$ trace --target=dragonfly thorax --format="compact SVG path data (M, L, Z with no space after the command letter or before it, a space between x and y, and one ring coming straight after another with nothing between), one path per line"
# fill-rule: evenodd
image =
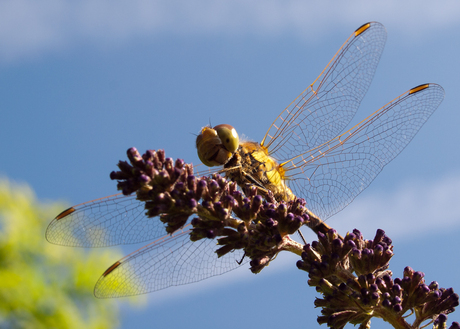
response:
M291 190L286 186L283 168L272 158L268 154L267 149L256 142L242 142L232 157L224 166L224 170L228 179L236 182L239 186L243 188L252 186L256 186L259 190L260 194L265 195L270 189L277 201L289 201L295 199L295 197Z

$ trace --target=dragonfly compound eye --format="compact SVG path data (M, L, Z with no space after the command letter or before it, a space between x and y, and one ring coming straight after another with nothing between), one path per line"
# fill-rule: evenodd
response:
M239 138L237 132L232 126L226 124L222 124L214 127L215 128L207 127L202 128L201 131L196 140L196 145L199 158L206 166L217 166L224 165L232 156L239 146Z
M235 128L230 125L226 124L222 124L218 125L213 128L217 133L222 143L226 150L232 153L234 153L237 149L239 145L239 138Z

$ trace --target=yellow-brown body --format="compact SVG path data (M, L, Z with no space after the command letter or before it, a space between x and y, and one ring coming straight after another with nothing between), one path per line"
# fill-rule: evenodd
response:
M277 201L287 201L294 200L295 196L292 192L290 188L286 186L285 182L284 169L279 165L277 161L270 157L267 149L256 142L241 142L238 148L229 161L224 166L224 170L227 178L235 182L242 187L247 186L254 186L258 187L261 194L266 194L269 189L272 193Z

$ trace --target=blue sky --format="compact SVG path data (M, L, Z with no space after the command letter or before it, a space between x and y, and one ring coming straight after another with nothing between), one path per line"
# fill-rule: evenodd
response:
M372 84L356 116L356 123L398 95L421 83L434 82L444 86L446 99L411 143L350 206L327 221L342 234L357 227L370 239L378 228L383 228L394 241L396 255L390 264L395 276L400 276L407 265L424 272L428 283L435 279L442 286L460 290L458 275L460 260L457 256L460 210L458 199L460 192L460 154L456 136L460 124L458 83L460 43L460 4L456 1L346 1L170 1L48 1L0 1L0 151L0 175L30 184L41 201L63 201L71 205L115 193L116 185L108 177L128 148L134 146L141 150L164 148L167 156L198 164L194 148L195 134L206 124L229 123L248 138L260 141L274 118L303 90L314 80L349 35L364 22L379 21L387 27L387 44ZM315 320L320 311L312 307L316 292L306 285L307 276L295 268L296 258L282 255L258 276L242 269L192 285L169 289L148 295L144 306L135 309L122 301L121 328L142 326L177 328L236 327L244 328L285 326L291 328L319 327ZM386 328L386 324L375 321L371 328ZM460 315L453 313L448 321L460 321ZM100 264L102 272L109 264ZM94 273L95 283L101 273Z

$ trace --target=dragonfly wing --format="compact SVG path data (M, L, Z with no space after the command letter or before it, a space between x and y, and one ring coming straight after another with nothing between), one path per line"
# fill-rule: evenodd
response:
M129 255L112 265L101 277L96 284L94 292L97 298L110 298L137 295L164 289L168 287L186 284L203 280L207 278L225 273L240 266L237 262L241 261L243 257L243 250L238 250L218 258L215 252L217 248L215 239L204 239L193 242L189 239L189 230L185 230L166 237L144 247ZM243 263L247 262L246 258Z
M348 125L355 114L372 81L386 41L386 31L383 25L375 21L362 26L349 37L316 80L285 109L272 124L260 144L267 147L271 156L282 162L316 147L336 137Z
M207 167L203 164L201 163L193 166L194 171L193 175L196 177L201 177L206 176L210 177L212 174L216 174L221 173L222 169L222 166L211 167Z
M441 103L444 97L444 91L441 86L434 84L426 84L414 88L398 97L351 129L332 140L283 164L283 168L287 171L289 185L296 195L307 200L307 206L317 215L324 220L346 207L352 200L370 184L383 168L387 164L399 154L408 144L426 121Z
M100 247L124 244L130 244L154 240L166 234L165 227L163 223L157 218L149 218L145 216L144 203L136 199L136 195L123 196L123 193L87 202L70 208L64 211L55 218L49 225L46 232L46 237L49 242L60 245L86 247Z

